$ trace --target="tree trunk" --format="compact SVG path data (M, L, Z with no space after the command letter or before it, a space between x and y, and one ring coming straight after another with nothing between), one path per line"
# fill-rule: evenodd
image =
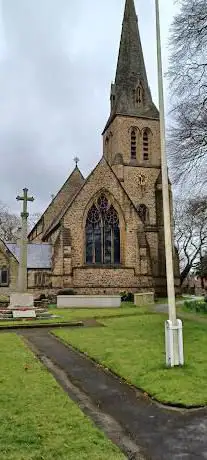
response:
M192 266L192 264L187 264L183 271L182 271L180 275L180 279L181 285L182 285L190 271Z

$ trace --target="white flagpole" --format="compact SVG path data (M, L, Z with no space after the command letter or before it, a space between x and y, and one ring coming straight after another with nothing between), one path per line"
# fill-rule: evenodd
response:
M168 298L169 320L166 329L166 362L170 367L177 365L182 364L179 359L178 334L181 321L176 319L176 309L175 296L174 277L172 232L171 221L170 206L169 191L168 172L166 152L165 114L164 103L163 75L162 64L161 38L160 29L159 0L155 0L156 12L157 51L158 73L159 101L160 119L161 152L162 174L163 213L164 215L165 250L166 258L166 266L167 286Z

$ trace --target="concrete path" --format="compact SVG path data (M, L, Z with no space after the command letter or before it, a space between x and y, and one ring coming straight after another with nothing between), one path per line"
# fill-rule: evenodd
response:
M155 303L153 307L153 310L157 312L158 313L168 313L168 304L163 304ZM181 301L177 301L176 304L176 306L182 305L185 302Z
M161 313L168 313L168 304L163 304L155 303L154 307L153 308L156 312ZM193 296L190 297L192 298L187 297L186 300L187 301L191 301L189 302L196 300L203 300L203 297ZM184 305L185 299L177 301L176 302L176 306Z
M145 397L139 392L122 382L112 374L105 371L99 366L70 347L66 346L53 336L47 330L35 330L18 331L30 345L42 361L48 368L71 397L78 402L82 410L89 414L93 419L125 453L128 459L157 460L185 460L207 459L207 409L191 411L173 410L161 407Z

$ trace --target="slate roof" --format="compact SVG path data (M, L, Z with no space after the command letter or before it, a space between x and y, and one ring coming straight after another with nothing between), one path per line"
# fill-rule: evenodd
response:
M28 258L27 263L28 269L50 269L51 267L52 255L52 245L47 243L40 243L34 244L36 243L32 243L27 245L28 251ZM15 243L11 243L5 242L4 243L8 249L13 255L17 260L19 263L20 250L19 246Z

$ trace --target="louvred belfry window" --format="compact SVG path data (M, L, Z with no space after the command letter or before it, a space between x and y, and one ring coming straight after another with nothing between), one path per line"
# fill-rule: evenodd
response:
M133 129L131 132L131 159L136 159L137 148L137 144L136 131Z
M86 224L86 264L113 265L120 264L120 238L119 219L117 211L115 209L104 194L102 194L97 201L93 204L88 213Z
M143 134L143 158L144 160L148 160L149 158L149 134L147 130L145 130Z

